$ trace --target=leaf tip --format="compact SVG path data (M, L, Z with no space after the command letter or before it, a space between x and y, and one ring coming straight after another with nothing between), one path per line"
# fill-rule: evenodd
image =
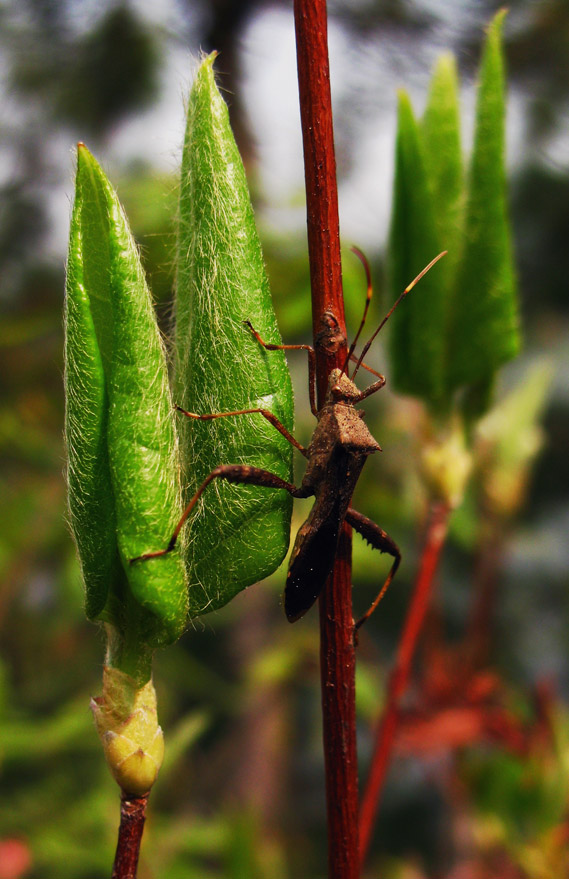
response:
M78 141L76 146L77 156L79 160L88 160L93 159L92 154L83 141Z
M448 51L441 54L438 57L435 64L433 74L433 80L456 83L458 78L456 57L453 52Z
M200 59L200 63L196 74L196 78L203 77L215 83L215 79L213 69L214 64L219 54L218 50L213 50L210 54L203 53Z
M100 170L100 168L95 158L84 142L80 141L77 144L77 167L78 173L84 172L88 173L90 172Z
M494 16L490 22L488 28L489 33L500 31L503 25L505 19L510 10L506 7L501 7Z
M416 118L414 113L410 95L405 89L399 89L397 94L398 102L397 110L400 126L416 126Z

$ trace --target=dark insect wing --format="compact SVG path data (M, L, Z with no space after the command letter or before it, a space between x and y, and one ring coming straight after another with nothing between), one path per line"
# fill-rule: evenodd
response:
M311 515L299 530L293 551L286 582L284 597L285 612L289 622L295 622L307 612L319 596L332 569L337 549L340 522L338 517L328 517L318 528L314 528Z

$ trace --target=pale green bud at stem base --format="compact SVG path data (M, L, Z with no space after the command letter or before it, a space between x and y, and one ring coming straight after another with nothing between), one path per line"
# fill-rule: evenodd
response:
M162 731L157 719L156 694L151 680L141 687L137 687L133 678L115 668L106 666L103 673L103 695L90 700L97 730L102 743L107 762L115 779L123 791L132 796L141 796L149 791L157 777L164 755L164 741Z
M458 418L455 418L442 435L433 438L425 444L421 456L421 475L430 492L431 496L446 503L452 509L458 507L462 501L465 489L472 471L473 461L471 452L467 446L463 426Z

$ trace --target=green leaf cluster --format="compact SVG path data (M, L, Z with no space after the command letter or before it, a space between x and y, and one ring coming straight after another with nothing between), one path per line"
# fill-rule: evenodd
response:
M516 295L505 187L504 148L505 97L501 29L505 12L498 12L488 29L480 69L473 149L468 172L464 172L461 152L457 71L453 56L441 56L434 72L427 107L421 122L416 120L407 93L400 94L391 247L391 293L396 297L437 253L447 249L449 255L421 280L420 286L393 315L391 338L392 379L397 390L421 398L435 415L448 414L459 392L464 412L477 416L487 408L494 375L499 367L518 353L520 341Z
M91 154L81 143L78 149L76 194L71 224L66 294L66 429L70 515L85 580L87 617L109 624L109 663L143 683L149 678L151 649L177 639L189 617L220 607L242 589L273 572L288 549L292 501L288 493L217 483L208 489L172 553L131 564L137 556L165 549L183 513L181 484L182 472L188 500L211 470L220 463L245 464L270 469L289 482L292 478L292 447L260 414L198 422L174 414L165 354L138 252L114 189ZM184 149L179 211L175 363L176 402L197 413L220 413L259 407L271 410L290 431L293 419L292 389L283 351L265 351L243 322L249 319L266 342L280 343L243 166L229 124L227 108L213 80L213 54L203 61L192 88ZM179 420L184 445L181 464L175 419Z

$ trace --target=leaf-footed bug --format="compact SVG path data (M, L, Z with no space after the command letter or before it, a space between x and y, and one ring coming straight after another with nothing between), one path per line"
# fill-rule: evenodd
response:
M392 566L377 596L366 612L355 625L356 629L372 614L391 583L401 560L400 550L390 536L371 520L349 506L351 498L366 458L380 448L363 421L364 413L355 406L383 387L387 380L362 362L373 341L397 306L424 275L447 251L438 254L403 291L364 347L358 359L354 355L355 346L364 325L372 293L370 270L366 259L357 248L352 248L364 265L367 282L367 296L363 316L342 368L332 370L324 403L318 411L315 396L315 350L309 345L277 345L264 342L248 320L246 323L258 342L267 350L306 350L309 358L309 393L311 410L318 422L309 446L305 449L269 410L254 408L222 413L198 414L175 407L188 418L204 420L259 413L308 459L307 467L300 488L268 471L245 465L219 465L212 470L190 500L166 548L146 553L131 560L131 564L165 555L174 549L180 531L207 486L217 477L232 482L285 490L296 498L316 497L308 519L299 529L291 555L284 594L285 613L290 622L296 621L306 613L319 596L334 564L341 527L345 520L374 548L393 557ZM358 390L353 380L361 366L378 378L363 391ZM351 380L348 375L350 361L356 362ZM331 323L338 324L331 315Z

